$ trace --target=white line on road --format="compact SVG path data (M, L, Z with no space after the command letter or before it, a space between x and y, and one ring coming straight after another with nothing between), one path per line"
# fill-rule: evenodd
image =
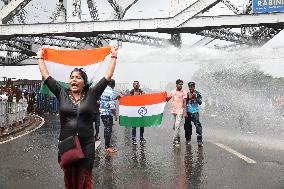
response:
M98 148L101 143L101 141L95 141L95 150Z
M2 142L0 142L0 144L3 144L16 139L26 135L40 128L45 122L43 118L39 116L36 116L42 120L41 124L37 127L31 130L27 131L23 134L19 135L15 137L11 137L11 138Z
M223 144L211 141L212 143L229 152L235 155L241 159L242 159L248 163L251 164L255 164L256 162L256 161L250 158L249 158L246 156L227 146Z

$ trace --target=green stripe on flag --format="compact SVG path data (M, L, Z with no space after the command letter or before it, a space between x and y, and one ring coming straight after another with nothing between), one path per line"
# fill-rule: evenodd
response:
M139 117L135 117L119 116L119 123L121 126L130 127L144 127L157 126L161 124L163 116L163 114L157 114L159 115L147 116Z
M41 83L40 93L47 94L49 96L54 97L56 96L52 93L44 82ZM60 85L66 88L70 87L69 86L69 84L64 82L58 82Z

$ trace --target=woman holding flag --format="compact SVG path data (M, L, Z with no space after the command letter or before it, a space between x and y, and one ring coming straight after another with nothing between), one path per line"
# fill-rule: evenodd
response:
M56 96L59 101L59 105L60 123L61 123L59 141L61 141L68 137L72 136L77 132L85 158L76 163L75 163L64 169L64 174L65 188L70 189L92 189L92 170L94 161L95 153L94 151L95 147L93 123L93 117L94 105L104 91L112 77L116 66L117 52L117 47L108 48L101 48L90 50L65 50L39 49L37 53L37 62L45 84L52 93ZM90 87L87 74L84 70L97 67L98 62L105 60L103 59L111 52L112 53L108 68L104 76L94 87ZM64 82L59 78L66 74L65 81L69 76L68 87L69 88L63 87ZM76 67L85 67L83 69ZM59 73L56 76L56 71ZM69 72L66 71L71 68Z

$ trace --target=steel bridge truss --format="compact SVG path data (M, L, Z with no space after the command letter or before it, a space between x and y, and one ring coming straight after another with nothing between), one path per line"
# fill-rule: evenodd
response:
M107 46L109 40L116 40L119 42L127 42L160 47L164 47L170 45L181 46L181 40L180 33L171 33L171 39L155 37L134 33L122 32L124 33L117 33L95 34L93 36L83 37L47 36L25 37L15 37L5 40L0 41L0 51L7 51L7 57L0 57L0 64L11 65L17 64L21 61L30 57L35 54L32 50L32 45L45 45L76 49L80 49L104 46ZM241 33L234 32L227 28L223 29L207 29L193 33L206 37L198 43L200 44L206 45L216 39L224 40L232 42L236 44L243 44L251 46L263 44L277 34L281 30L262 26L258 27L241 26ZM19 23L26 24L26 12L23 8L32 0L18 0L14 1L8 0L2 0L6 6L2 15L2 23L12 23L14 18L16 17ZM183 18L179 15L183 23L201 13L216 5L213 0L211 0L213 4L209 6L203 6L210 1L203 0L199 0L196 5L191 5L194 12L187 20ZM114 11L114 19L118 20L122 20L127 10L139 0L134 0L130 5L123 9L115 0L108 0ZM237 15L242 14L251 14L251 0L244 11L240 10L228 0L216 0L215 2L221 2ZM94 21L99 20L98 10L94 0L86 0L91 18ZM55 11L50 18L51 23L55 22L62 11L66 11L63 5L63 0L60 0ZM79 10L80 0L77 0L76 10ZM8 12L12 9L11 13Z
M230 31L226 29L214 29L210 30L204 30L196 34L200 35L213 38L216 39L224 40L241 44L252 45L258 44L256 43L258 42L254 40L251 36L245 35L235 32Z
M241 33L233 32L227 29L218 29L206 30L196 33L198 35L205 36L205 39L201 40L196 43L197 47L199 42L202 45L206 45L211 42L215 39L224 40L231 42L233 42L239 44L245 44L251 46L255 46L264 44L266 42L272 38L282 30L261 26L259 27L241 27ZM239 10L234 4L229 1L231 0L222 0L222 3L237 15L242 14L252 14L252 1L250 0L244 11Z
M80 38L69 38L60 36L54 37L47 36L45 37L16 37L9 40L4 40L0 42L0 51L17 52L18 54L14 56L8 58L2 57L0 60L2 64L6 63L7 64L15 64L19 62L19 53L27 56L20 57L22 61L23 60L35 55L35 54L32 50L32 45L36 44L39 45L57 46L58 47L74 49L80 49L93 48L100 47L108 45L108 40L118 40L118 41L134 43L145 45L145 44L151 46L162 47L170 44L170 40L156 37L152 37L145 35L130 33L125 34L121 33L122 34L117 34L101 34L94 37L87 37L79 39Z
M98 37L102 39L118 40L118 41L134 43L139 44L153 46L160 47L164 47L170 45L170 40L162 38L149 36L140 34L130 33L125 33L127 34L121 33L117 33L113 34L99 34Z
M0 57L0 64L13 65L17 64L18 63L23 60L27 59L32 56L33 56L37 55L32 50L32 46L36 44L37 45L43 45L54 46L73 49L82 49L91 48L92 46L78 38L67 38L61 36L57 37L18 37L12 38L9 40L4 40L0 42L0 51L13 52L10 56L4 57Z

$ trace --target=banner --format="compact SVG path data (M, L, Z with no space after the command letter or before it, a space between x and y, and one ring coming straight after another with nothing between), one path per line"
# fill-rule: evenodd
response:
M253 9L253 13L265 13L280 12L284 12L284 0L253 0L252 5Z

